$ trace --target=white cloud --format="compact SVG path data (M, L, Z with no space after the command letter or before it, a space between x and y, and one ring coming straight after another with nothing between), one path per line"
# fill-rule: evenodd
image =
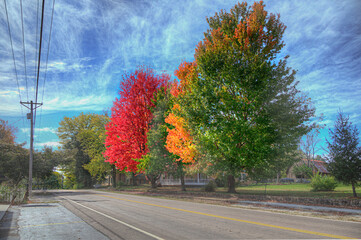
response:
M58 142L54 141L52 143L52 141L50 142L38 143L34 143L34 147L40 149L38 148L43 148L44 146L53 147L59 147L62 145Z
M43 128L34 128L34 132L38 132L36 133L40 132L42 133L45 132L54 133L54 134L58 131L54 128L45 127ZM19 129L23 132L27 132L26 133L30 132L30 128L23 128Z

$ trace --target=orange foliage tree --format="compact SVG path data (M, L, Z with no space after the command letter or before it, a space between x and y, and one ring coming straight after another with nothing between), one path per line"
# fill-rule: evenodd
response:
M180 111L180 107L177 103L173 107L172 111L164 121L174 127L172 129L168 128L167 131L168 133L166 141L166 149L170 152L179 157L178 161L182 161L184 163L192 163L195 161L196 151L195 145L189 131L186 128L186 124L185 119L172 112Z
M175 72L175 74L180 81L180 83L174 82L171 89L171 94L173 98L174 105L165 120L169 127L167 129L168 134L166 140L166 149L177 157L176 160L178 165L181 181L182 186L182 190L185 190L183 167L183 164L193 164L195 161L197 153L196 146L193 138L189 130L186 119L182 114L182 109L181 105L184 99L188 97L187 92L189 92L192 79L196 74L196 68L195 63L191 62L183 62Z

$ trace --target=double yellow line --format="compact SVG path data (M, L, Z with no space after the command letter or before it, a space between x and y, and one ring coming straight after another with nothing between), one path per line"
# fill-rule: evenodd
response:
M331 234L317 232L299 229L295 228L285 227L257 222L244 220L240 219L227 217L216 215L193 211L177 208L164 206L155 204L148 203L132 200L121 198L105 195L98 195L100 196L129 202L141 204L151 206L168 209L184 212L201 215L211 217L222 219L239 222L251 224L255 225L268 227L278 229L286 230L296 232L309 234L314 235L331 238L342 239L354 239L356 238L351 238L349 237Z

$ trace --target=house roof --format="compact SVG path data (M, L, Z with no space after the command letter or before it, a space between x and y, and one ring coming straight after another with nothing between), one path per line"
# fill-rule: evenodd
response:
M317 160L310 160L310 163L314 166L315 166L318 172L326 174L329 174L329 171L327 169L327 163L323 161ZM306 165L307 163L307 159L303 159L303 161L304 161Z

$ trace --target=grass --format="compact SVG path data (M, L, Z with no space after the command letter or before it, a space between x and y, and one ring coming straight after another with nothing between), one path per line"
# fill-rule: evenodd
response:
M334 191L327 191L313 192L310 184L300 183L294 183L292 184L282 184L278 185L274 184L271 185L267 185L267 195L280 196L308 197L314 197L335 198L350 198L353 196L352 189L350 185L339 184ZM266 194L265 193L265 185L256 185L252 186L247 186L239 187L236 189L239 194L262 195ZM361 196L361 189L360 187L356 189L358 196Z
M275 184L267 185L267 195L274 196L286 196L299 197L322 198L353 198L352 189L350 185L339 184L334 191L312 192L310 184L300 183L294 183L290 184L283 184L277 185ZM237 194L242 195L265 195L265 184L257 184L259 185L245 186L241 186L236 188ZM138 186L124 186L120 187L119 191L143 192L147 192L151 190L150 185L142 185ZM153 191L160 193L165 192L177 192L181 193L180 186L174 186L172 187L161 187ZM187 193L189 194L193 192L195 193L204 192L204 188L198 187L187 187ZM226 188L219 187L216 189L216 193L228 194ZM359 198L361 196L361 187L358 187L356 190Z

